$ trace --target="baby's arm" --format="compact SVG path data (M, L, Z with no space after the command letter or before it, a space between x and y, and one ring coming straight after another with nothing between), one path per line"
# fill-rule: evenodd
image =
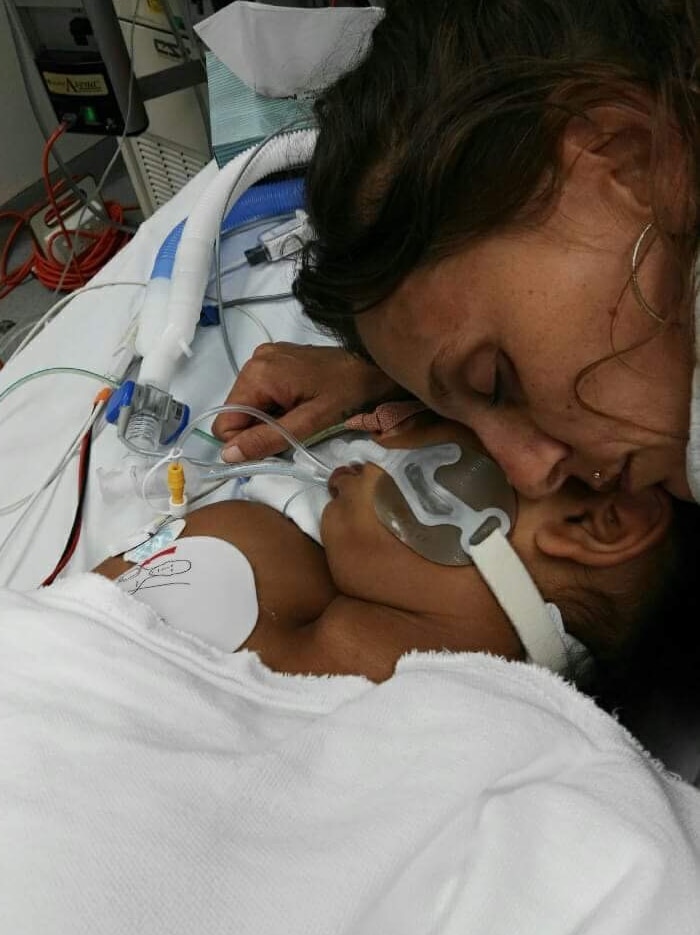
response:
M246 556L253 570L260 609L285 624L300 624L316 619L336 595L330 576L323 549L277 511L264 505L246 501L224 501L188 513L184 536L207 536L221 539L232 544ZM107 559L94 570L112 580L133 566L119 557Z

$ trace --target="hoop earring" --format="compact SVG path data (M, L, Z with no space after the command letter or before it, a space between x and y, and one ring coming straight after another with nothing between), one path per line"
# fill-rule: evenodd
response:
M631 287L636 300L642 309L654 320L665 325L666 319L659 314L646 300L643 295L638 280L638 273L639 267L638 263L640 250L645 239L648 234L654 227L654 223L649 223L643 229L635 245L632 256L631 283Z

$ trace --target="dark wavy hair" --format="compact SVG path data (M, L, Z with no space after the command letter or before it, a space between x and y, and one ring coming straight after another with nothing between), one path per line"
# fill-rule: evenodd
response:
M672 133L682 142L682 177L688 181L682 235L666 236L677 262L679 307L687 305L692 287L692 260L698 245L697 207L700 152L698 65L700 26L697 0L387 0L386 16L376 28L367 57L323 94L315 108L320 134L307 179L308 212L316 235L305 250L294 288L308 316L352 350L362 352L353 317L388 295L412 269L450 254L471 241L514 225L535 224L552 207L562 182L558 154L562 136L571 118L605 102L638 104L641 91L651 107L652 167L658 166ZM665 230L662 203L653 206L661 232Z
M697 585L697 549L700 538L700 505L675 500L673 521L667 540L650 553L653 565L641 582L640 577L612 602L608 594L591 594L584 589L585 599L573 593L573 606L566 596L560 601L565 620L568 614L581 634L593 634L593 640L587 642L598 663L596 679L590 689L602 707L619 712L623 719L647 702L654 692L687 710L700 710L700 682L697 677L700 666L700 590Z

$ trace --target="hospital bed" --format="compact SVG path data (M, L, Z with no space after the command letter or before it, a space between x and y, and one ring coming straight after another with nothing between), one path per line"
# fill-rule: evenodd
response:
M12 533L19 511L6 509L31 494L45 481L90 413L95 393L109 381L113 384L121 381L131 356L130 344L143 291L159 247L173 227L185 218L218 171L212 163L141 227L131 243L98 274L84 293L77 295L0 373L0 544L0 581L20 590L37 587L53 568L64 547L74 517L77 494L77 458L73 459ZM90 570L154 518L157 509L141 495L141 480L128 477L129 456L113 425L102 425L93 440L80 540L68 566L71 572ZM301 313L292 297L226 310L226 326L239 368L259 344L269 340L314 344L331 344ZM193 416L223 402L235 376L224 348L219 325L197 328L191 359L181 358L172 383L172 395L189 405ZM680 710L662 698L654 698L638 719L638 731L645 744L671 768L692 782L700 780L700 712ZM294 260L254 266L239 263L246 249L257 245L260 233L271 226L268 220L228 238L222 246L222 268L239 267L222 279L223 298L288 294L294 273ZM235 496L236 481L227 482L208 497L206 502ZM216 460L218 450L209 442L198 440L200 456Z

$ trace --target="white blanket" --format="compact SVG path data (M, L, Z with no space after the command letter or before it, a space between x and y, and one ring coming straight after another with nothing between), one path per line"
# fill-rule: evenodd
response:
M334 933L476 935L696 935L700 929L700 794L659 769L618 725L570 687L545 671L480 655L414 655L403 658L394 677L378 687L363 679L290 677L271 673L250 653L226 655L163 625L152 610L96 576L86 574L36 593L0 593L0 931L14 935L166 935L330 935Z

